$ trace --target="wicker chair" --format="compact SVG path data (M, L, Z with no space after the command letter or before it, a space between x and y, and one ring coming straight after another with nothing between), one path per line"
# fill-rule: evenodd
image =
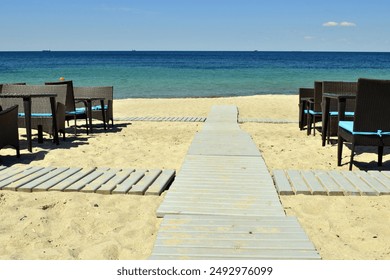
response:
M32 85L24 85L6 84L2 86L2 93L53 93L57 94L56 101L57 101L56 114L58 132L62 133L65 140L65 110L66 86L56 87L58 86ZM42 138L41 131L45 132L53 136L53 118L51 114L51 106L49 98L33 98L31 106L31 128L39 130L39 138ZM24 112L24 106L21 98L7 98L1 100L3 108L8 108L14 105L18 105L19 111L19 127L25 127Z
M305 125L307 125L307 105L306 105L308 101L313 101L314 97L314 89L312 88L299 88L299 105L298 103L299 109L299 126L300 130L304 130Z
M18 132L18 105L15 105L3 111L2 112L0 108L0 149L6 146L13 146L16 150L17 156L19 159L20 155L19 137Z
M307 102L307 135L311 135L312 126L313 128L313 134L315 137L316 127L316 122L321 120L322 118L322 109L321 105L322 101L322 81L315 81L314 84L314 96L313 100Z
M104 100L104 104L105 120L108 126L110 119L113 126L114 122L113 121L113 86L99 86L97 87L74 87L74 94L76 98L90 97L103 98ZM93 101L92 108L92 117L99 120L103 121L102 111L101 109L101 105L99 101Z
M358 82L354 121L340 121L338 132L338 165L341 166L342 150L344 141L352 143L351 155L350 159L349 170L352 170L355 148L357 146L378 146L378 166L382 165L383 150L385 146L390 146L390 80L359 79Z
M351 94L356 94L357 90L357 82L330 81L323 81L322 88L323 93L330 93ZM330 142L330 135L337 135L337 130L338 122L337 124L338 114L338 104L331 103L331 108L329 114L329 118L327 130L327 139L328 145ZM356 99L348 99L346 103L345 114L345 118L348 120L352 120L354 116L355 104ZM331 130L331 124L335 123L335 128Z
M76 110L76 104L74 94L74 90L73 83L70 79L70 81L47 82L46 81L45 85L66 85L67 87L67 91L65 105L65 118L69 126L69 120L73 119L75 123L74 128L74 134L77 135L77 119L85 119L86 123L86 130L88 135L89 131L88 128L89 128L87 115L86 110L82 111L80 110Z

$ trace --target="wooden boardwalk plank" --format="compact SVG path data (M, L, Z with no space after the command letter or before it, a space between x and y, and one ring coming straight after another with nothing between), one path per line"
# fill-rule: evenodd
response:
M99 177L90 183L89 183L81 190L82 192L93 193L98 189L104 184L117 175L115 174L121 170L117 169L110 169L105 172Z
M165 197L165 200L172 202L179 202L186 201L190 203L199 203L206 202L220 204L224 204L231 203L229 204L238 203L243 203L250 202L256 204L264 203L270 206L272 205L276 205L280 203L278 197L274 195L261 196L263 195L255 196L249 195L245 193L239 194L234 196L221 194L219 195L211 196L207 194L204 195L200 194L195 196L191 193L185 194L187 193L178 193L169 191Z
M7 168L6 166L0 166L0 179L2 175L7 173L9 169L12 169L12 167Z
M310 190L298 171L296 170L289 170L288 169L287 174L289 178L295 194L311 194L311 190Z
M294 193L289 181L284 171L282 170L274 170L273 172L275 183L275 185L279 194L282 195L293 195Z
M61 181L65 180L74 174L80 171L82 169L80 168L70 168L68 169L62 173L52 178L47 180L48 181L43 182L38 186L36 186L33 190L34 192L41 191L45 191L49 190L51 191L53 187L57 184L63 182Z
M44 168L42 167L31 167L26 169L21 172L14 173L13 176L9 177L5 179L0 182L0 189L15 190L15 188L9 188L9 186L15 182L16 182L23 179L24 178L31 175L32 174L39 171L40 170Z
M99 188L96 191L96 193L105 194L109 194L113 193L113 190L115 190L119 184L120 184L129 178L135 173L136 173L134 169L125 169L118 173L117 173L115 177L114 177L109 181L104 184Z
M161 247L165 246L184 247L200 247L227 248L242 248L249 249L249 248L262 250L267 249L279 249L302 250L315 250L315 249L312 243L307 241L295 240L293 242L290 240L280 240L254 239L238 240L231 235L231 239L197 239L199 238L188 239L176 238L173 234L171 238L157 238L155 245Z
M362 194L360 190L356 188L353 184L342 175L340 171L331 171L333 172L328 172L331 177L334 178L334 179L343 191L344 193L344 195L354 195L354 196Z
M374 177L369 174L369 173L362 171L355 171L355 175L356 174L365 182L379 194L377 195L389 194L389 189L384 186L381 182Z
M135 184L133 186L128 192L129 194L142 195L146 192L147 188L152 185L152 184L162 172L162 170L148 170L150 171L146 172L144 177Z
M128 193L128 192L132 187L135 183L142 179L145 175L146 170L142 169L140 169L128 175L131 175L127 177L120 181L121 182L116 183L116 188L112 189L112 194L123 194Z
M74 183L89 175L89 174L93 172L96 168L87 168L85 169L81 169L74 173L69 176L70 177L65 178L54 186L50 188L50 191L63 191Z
M25 184L19 188L18 187L18 191L24 191L29 192L33 191L34 188L40 185L64 172L69 168L54 168L46 174L36 179Z
M161 255L187 258L196 257L204 257L207 259L220 259L220 257L229 257L237 259L243 258L264 259L302 259L306 260L311 259L320 259L320 258L317 252L312 250L295 250L279 249L281 250L273 249L264 249L260 250L254 249L232 248L213 248L205 247L207 248L187 247L165 247L155 246L152 255L153 256Z
M375 171L368 171L368 174L373 177L377 179L379 181L386 187L388 195L389 193L390 195L390 178L384 175L383 172Z
M315 175L312 171L301 171L301 174L303 178L311 190L311 193L314 195L325 195L328 193L317 179Z
M349 185L353 188L349 182L339 173L334 172L316 171L316 176L320 182L324 187L327 191L328 195L332 195L337 196L346 194L345 193L345 188L349 189L348 188Z
M8 190L17 190L22 186L50 172L55 168L52 167L49 167L45 168L41 168L35 172L33 172L19 180L12 183L4 187L3 189Z
M213 207L201 207L203 208L195 207L184 207L184 205L167 206L162 204L157 211L157 216L162 217L168 214L179 214L204 215L215 215L246 216L256 217L263 216L277 216L284 215L283 209L246 209L226 208L228 209Z
M346 178L359 190L360 190L361 194L369 195L373 195L374 196L378 195L378 192L372 188L366 183L357 176L354 172L348 171L341 171L342 175Z
M0 182L4 180L8 179L19 173L23 172L26 169L22 168L15 167L12 167L5 169L3 173L0 176ZM1 190L1 186L0 188Z
M96 169L84 177L83 177L79 180L75 182L69 186L63 191L67 192L76 191L81 191L81 189L85 187L85 186L93 181L103 175L104 172L108 170L108 168L98 168Z
M164 170L160 175L147 190L144 195L161 195L161 194L170 184L174 179L175 174L175 170Z

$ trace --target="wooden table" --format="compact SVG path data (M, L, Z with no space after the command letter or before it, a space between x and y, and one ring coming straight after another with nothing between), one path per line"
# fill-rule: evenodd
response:
M329 120L330 102L331 99L336 99L338 102L338 121L343 120L344 120L345 116L346 100L349 99L355 99L356 97L356 93L323 93L322 102L322 146L325 146L327 136Z
M26 94L22 93L0 93L0 98L22 98L23 102L25 117L26 130L28 145L28 150L32 153L32 144L31 121L31 106L32 98L49 98L50 100L52 117L53 119L53 132L54 130L53 140L57 145L59 144L58 133L57 123L56 116L56 99L57 94L43 93L30 93Z
M82 102L83 102L86 104L87 108L87 115L89 119L89 128L92 134L92 102L95 101L100 101L101 108L103 121L104 126L104 130L106 130L106 129L105 110L104 109L104 100L106 99L99 97L86 97L82 96L84 97L75 97L75 101Z

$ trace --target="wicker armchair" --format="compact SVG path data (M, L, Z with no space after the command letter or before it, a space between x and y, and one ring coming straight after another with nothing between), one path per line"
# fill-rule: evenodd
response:
M62 87L39 85L27 85L5 84L2 87L1 93L52 93L57 94L56 101L57 101L56 114L57 126L58 132L62 133L65 140L65 106L64 104L66 96L66 86L60 86ZM43 131L53 136L53 118L51 114L51 106L49 98L33 98L31 106L31 127L38 130L40 134ZM19 127L25 127L24 112L24 106L21 98L7 98L1 100L3 108L8 108L14 105L18 105L19 115L19 122L18 120ZM39 135L40 139L41 135Z
M113 121L113 86L99 86L97 87L74 87L74 94L76 98L90 97L97 98L104 98L104 104L105 120L108 126L110 119L113 126L114 122ZM101 109L101 105L99 101L93 101L92 108L92 117L99 120L103 121L102 111Z
M355 113L354 121L340 121L338 132L338 165L341 165L342 150L344 141L352 143L351 155L350 159L349 170L352 170L355 148L357 146L378 146L378 166L382 165L383 150L385 146L390 146L390 80L358 79Z
M70 79L70 81L47 82L46 81L45 85L66 85L67 89L66 99L65 104L65 118L69 126L69 120L73 119L75 124L74 127L74 134L77 135L77 119L85 119L86 123L86 130L88 135L88 128L89 128L86 110L82 111L76 110L76 103L74 97L74 90L73 83Z
M299 127L302 131L307 123L307 103L307 102L315 100L314 99L314 89L312 88L299 88L299 105L298 103L299 109Z
M20 157L19 134L18 136L18 105L15 105L3 111L2 112L0 108L0 149L6 146L11 146L16 149L17 157Z
M311 135L312 126L313 128L313 134L315 137L316 127L316 123L322 119L322 109L321 105L322 101L322 92L323 94L322 85L322 81L315 81L314 84L314 96L313 100L307 102L307 135Z
M356 94L357 90L357 82L330 81L323 81L322 89L323 93L328 93L349 94ZM336 102L336 108L334 102L332 107L331 103L331 108L329 114L329 118L327 130L327 139L328 145L330 142L330 135L337 135L337 131L338 123L337 121L338 117L338 105ZM345 116L346 120L353 120L355 107L355 99L348 99L346 103ZM333 129L331 129L332 124L335 124Z

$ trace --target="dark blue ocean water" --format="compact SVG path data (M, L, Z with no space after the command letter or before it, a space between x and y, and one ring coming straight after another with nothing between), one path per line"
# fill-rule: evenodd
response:
M134 51L122 52L118 51L64 52L0 52L0 83L26 82L30 84L41 84L47 81L54 81L62 77L68 80L73 80L75 86L113 85L115 98L127 98L140 97L153 98L176 97L233 96L263 94L296 94L299 87L312 87L314 80L332 80L355 81L360 77L384 79L390 79L390 53L327 52L202 52L180 51Z

